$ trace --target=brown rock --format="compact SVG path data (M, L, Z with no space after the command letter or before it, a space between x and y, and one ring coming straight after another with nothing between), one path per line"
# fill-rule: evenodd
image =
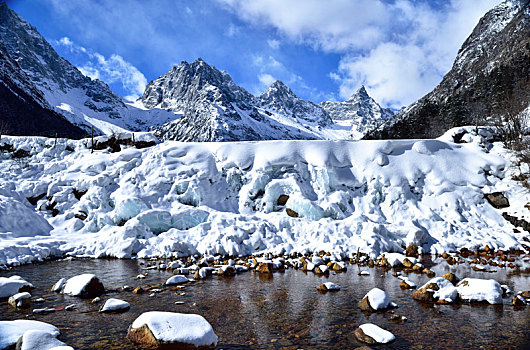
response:
M403 289L412 289L413 287L409 285L409 284L402 280L400 283L400 288Z
M418 257L418 247L415 245L411 244L406 248L406 252L405 252L407 257Z
M19 309L25 309L30 307L31 301L31 296L26 294L26 295L21 297L17 299L14 298L14 296L9 297L8 302L9 305L14 308Z
M295 211L289 208L286 208L286 212L288 216L296 218L300 217L299 216L299 214Z
M225 266L224 270L220 268L217 270L217 274L219 275L228 276L235 276L237 272L235 268L232 266Z
M371 312L375 312L375 311L371 306L370 304L367 296L365 296L362 300L358 302L358 307L363 311Z
M289 197L290 196L286 195L283 194L279 196L277 200L277 205L282 206L284 206L289 198Z
M530 291L524 291L518 294L520 295L524 298L528 300L529 298L530 300Z
M357 340L360 342L368 344L377 344L377 342L371 337L365 334L359 326L354 332L354 334Z
M343 266L340 265L342 264L334 263L332 267L333 270L338 272L341 271L346 271L347 269L345 265Z
M133 342L138 344L142 349L155 350L200 350L215 349L215 346L204 346L196 347L191 344L187 344L179 342L168 343L157 340L147 325L143 325L142 327L136 328L129 327L127 337Z
M503 193L499 192L493 192L495 193L485 194L485 197L490 204L495 208L500 209L505 208L510 206L508 199L505 197Z
M512 301L512 305L520 307L522 306L526 306L527 303L523 297L519 295L517 295L513 297Z
M357 347L353 350L371 350L373 349L367 346L360 346L362 347Z
M422 268L421 266L416 264L417 265L413 265L412 270L415 272L419 272L423 269Z
M402 262L403 266L405 266L407 268L411 268L413 265L411 261L409 259L405 258Z
M257 270L259 273L263 273L272 274L273 272L273 264L271 263L260 263L258 266Z
M428 290L428 288L421 288L412 293L412 298L414 299L423 302L435 302L434 293L432 290Z
M422 270L422 274L423 273L426 275L430 278L434 277L435 276L435 272L427 268L425 268Z
M321 284L317 286L316 289L321 292L327 292L328 290L325 284Z
M446 279L452 283L454 285L456 285L459 279L457 278L455 274L451 273L445 273L445 274L441 276Z
M398 323L403 322L407 320L407 318L403 316L395 314L392 314L390 317L390 321Z
M137 287L131 291L135 294L141 294L145 291L144 290L141 286L139 286Z

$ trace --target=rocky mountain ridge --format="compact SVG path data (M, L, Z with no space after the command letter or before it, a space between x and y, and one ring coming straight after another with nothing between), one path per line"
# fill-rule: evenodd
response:
M460 49L452 68L444 77L441 83L431 92L401 112L382 126L368 133L367 138L430 138L439 136L452 127L466 125L502 123L507 117L518 115L530 106L530 0L513 0L503 2L484 15Z

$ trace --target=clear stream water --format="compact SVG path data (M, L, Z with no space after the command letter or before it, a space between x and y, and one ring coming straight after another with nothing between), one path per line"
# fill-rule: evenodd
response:
M518 311L511 304L511 295L504 299L504 305L475 304L423 305L410 298L412 291L399 289L400 280L392 276L392 271L349 265L347 272L324 277L291 269L268 278L251 271L232 277L212 277L186 286L180 290L165 290L152 298L147 293L137 295L127 291L107 291L102 300L113 297L129 301L131 310L118 314L102 314L98 312L102 304L91 304L90 301L49 292L52 285L61 277L70 277L83 273L95 273L108 290L116 290L123 285L134 286L163 283L172 273L149 269L147 279L137 281L136 276L145 270L138 260L82 260L58 261L18 267L9 271L0 271L0 276L19 275L34 284L33 296L45 298L45 303L32 303L32 308L61 307L75 303L77 310L31 315L29 311L16 311L8 307L7 302L0 303L0 320L33 319L50 323L61 329L60 339L76 349L138 349L126 337L128 327L141 313L154 310L201 314L210 322L219 338L218 349L351 349L363 345L356 341L353 332L359 324L370 322L390 331L397 337L394 342L378 349L530 349L530 306ZM496 273L475 272L467 265L448 266L441 258L436 264L426 260L423 265L430 266L440 276L446 272L453 272L460 278L469 277L492 278L516 291L530 289L530 270L526 267L520 271L498 268ZM393 313L407 317L408 321L399 324L389 321L390 315L384 312L365 314L358 309L357 303L373 287L384 289L399 306ZM314 288L327 280L341 285L340 292L321 294ZM425 275L410 274L409 278L419 286L429 280ZM360 270L368 270L371 276L358 276ZM185 302L177 306L176 301Z

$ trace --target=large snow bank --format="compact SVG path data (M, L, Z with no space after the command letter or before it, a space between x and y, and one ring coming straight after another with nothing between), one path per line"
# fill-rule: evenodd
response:
M120 152L96 151L92 154L87 147L88 140L70 141L31 137L2 137L3 141L31 151L27 167L20 167L6 157L0 161L0 184L10 190L0 194L20 200L45 194L32 209L23 216L45 218L53 227L51 237L0 237L0 264L15 264L67 253L95 257L120 257L182 256L196 253L242 255L265 251L281 253L327 250L341 257L360 250L374 257L384 252L403 252L403 247L412 243L421 246L425 252L451 251L461 247L475 248L484 244L503 249L518 247L521 236L484 198L484 194L499 190L530 202L530 195L520 192L517 184L504 177L506 162L502 148L497 144L488 148L479 134L464 144L451 143L448 134L438 140L351 141L275 141L219 143L190 143L166 142L144 149L127 148ZM53 203L57 214L54 218L46 207ZM280 195L289 196L285 204L277 202ZM286 209L294 211L299 217L287 216ZM22 230L32 236L37 233Z
M193 314L186 314L167 312L152 311L143 313L135 320L131 326L132 330L147 325L156 339L162 342L177 342L194 345L195 347L216 345L218 339L211 326L206 319L199 315Z

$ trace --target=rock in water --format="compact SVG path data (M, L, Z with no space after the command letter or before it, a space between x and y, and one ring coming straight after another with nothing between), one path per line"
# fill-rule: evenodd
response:
M13 307L18 309L29 308L31 299L31 294L27 292L21 292L23 293L18 293L10 297L8 301L8 304Z
M0 298L7 298L11 296L20 292L29 292L33 286L33 285L25 280L19 276L12 276L10 277L0 277Z
M502 296L503 292L500 284L496 281L492 279L487 279L465 278L457 284L456 288L461 299L470 302L484 302L486 301L491 304L502 304Z
M0 349L13 348L17 342L27 331L34 330L42 331L50 334L55 337L60 333L58 329L53 325L38 321L30 320L16 320L14 321L0 321Z
M27 330L23 335L17 342L16 347L17 350L53 350L57 349L64 350L73 350L73 348L58 340L54 334L41 330Z
M61 292L66 282L66 280L65 278L61 278L61 279L57 281L51 289L52 292Z
M84 298L92 298L103 294L104 290L104 286L95 275L91 274L81 274L68 279L63 288L63 293L68 295L81 297Z
M330 282L326 282L316 287L318 291L324 292L331 291L338 291L340 290L340 286L334 283Z
M128 335L129 339L138 344L143 348L150 349L163 349L167 348L176 349L213 349L216 347L218 338L208 321L199 315L193 314L186 314L167 312L152 311L144 313L137 318L129 328Z
M363 311L367 311L371 312L379 310L383 310L392 307L396 307L397 305L390 301L387 293L382 290L378 288L374 288L368 292L362 300L358 303L358 307Z
M111 298L106 301L100 311L101 312L121 312L126 311L130 308L130 304L127 302L119 299Z
M166 281L165 285L175 285L182 284L190 281L189 280L187 277L186 277L182 275L176 275L171 277Z
M391 333L371 323L367 323L360 326L353 332L357 340L364 343L369 344L377 345L378 344L385 344L390 342L394 340L395 336Z

